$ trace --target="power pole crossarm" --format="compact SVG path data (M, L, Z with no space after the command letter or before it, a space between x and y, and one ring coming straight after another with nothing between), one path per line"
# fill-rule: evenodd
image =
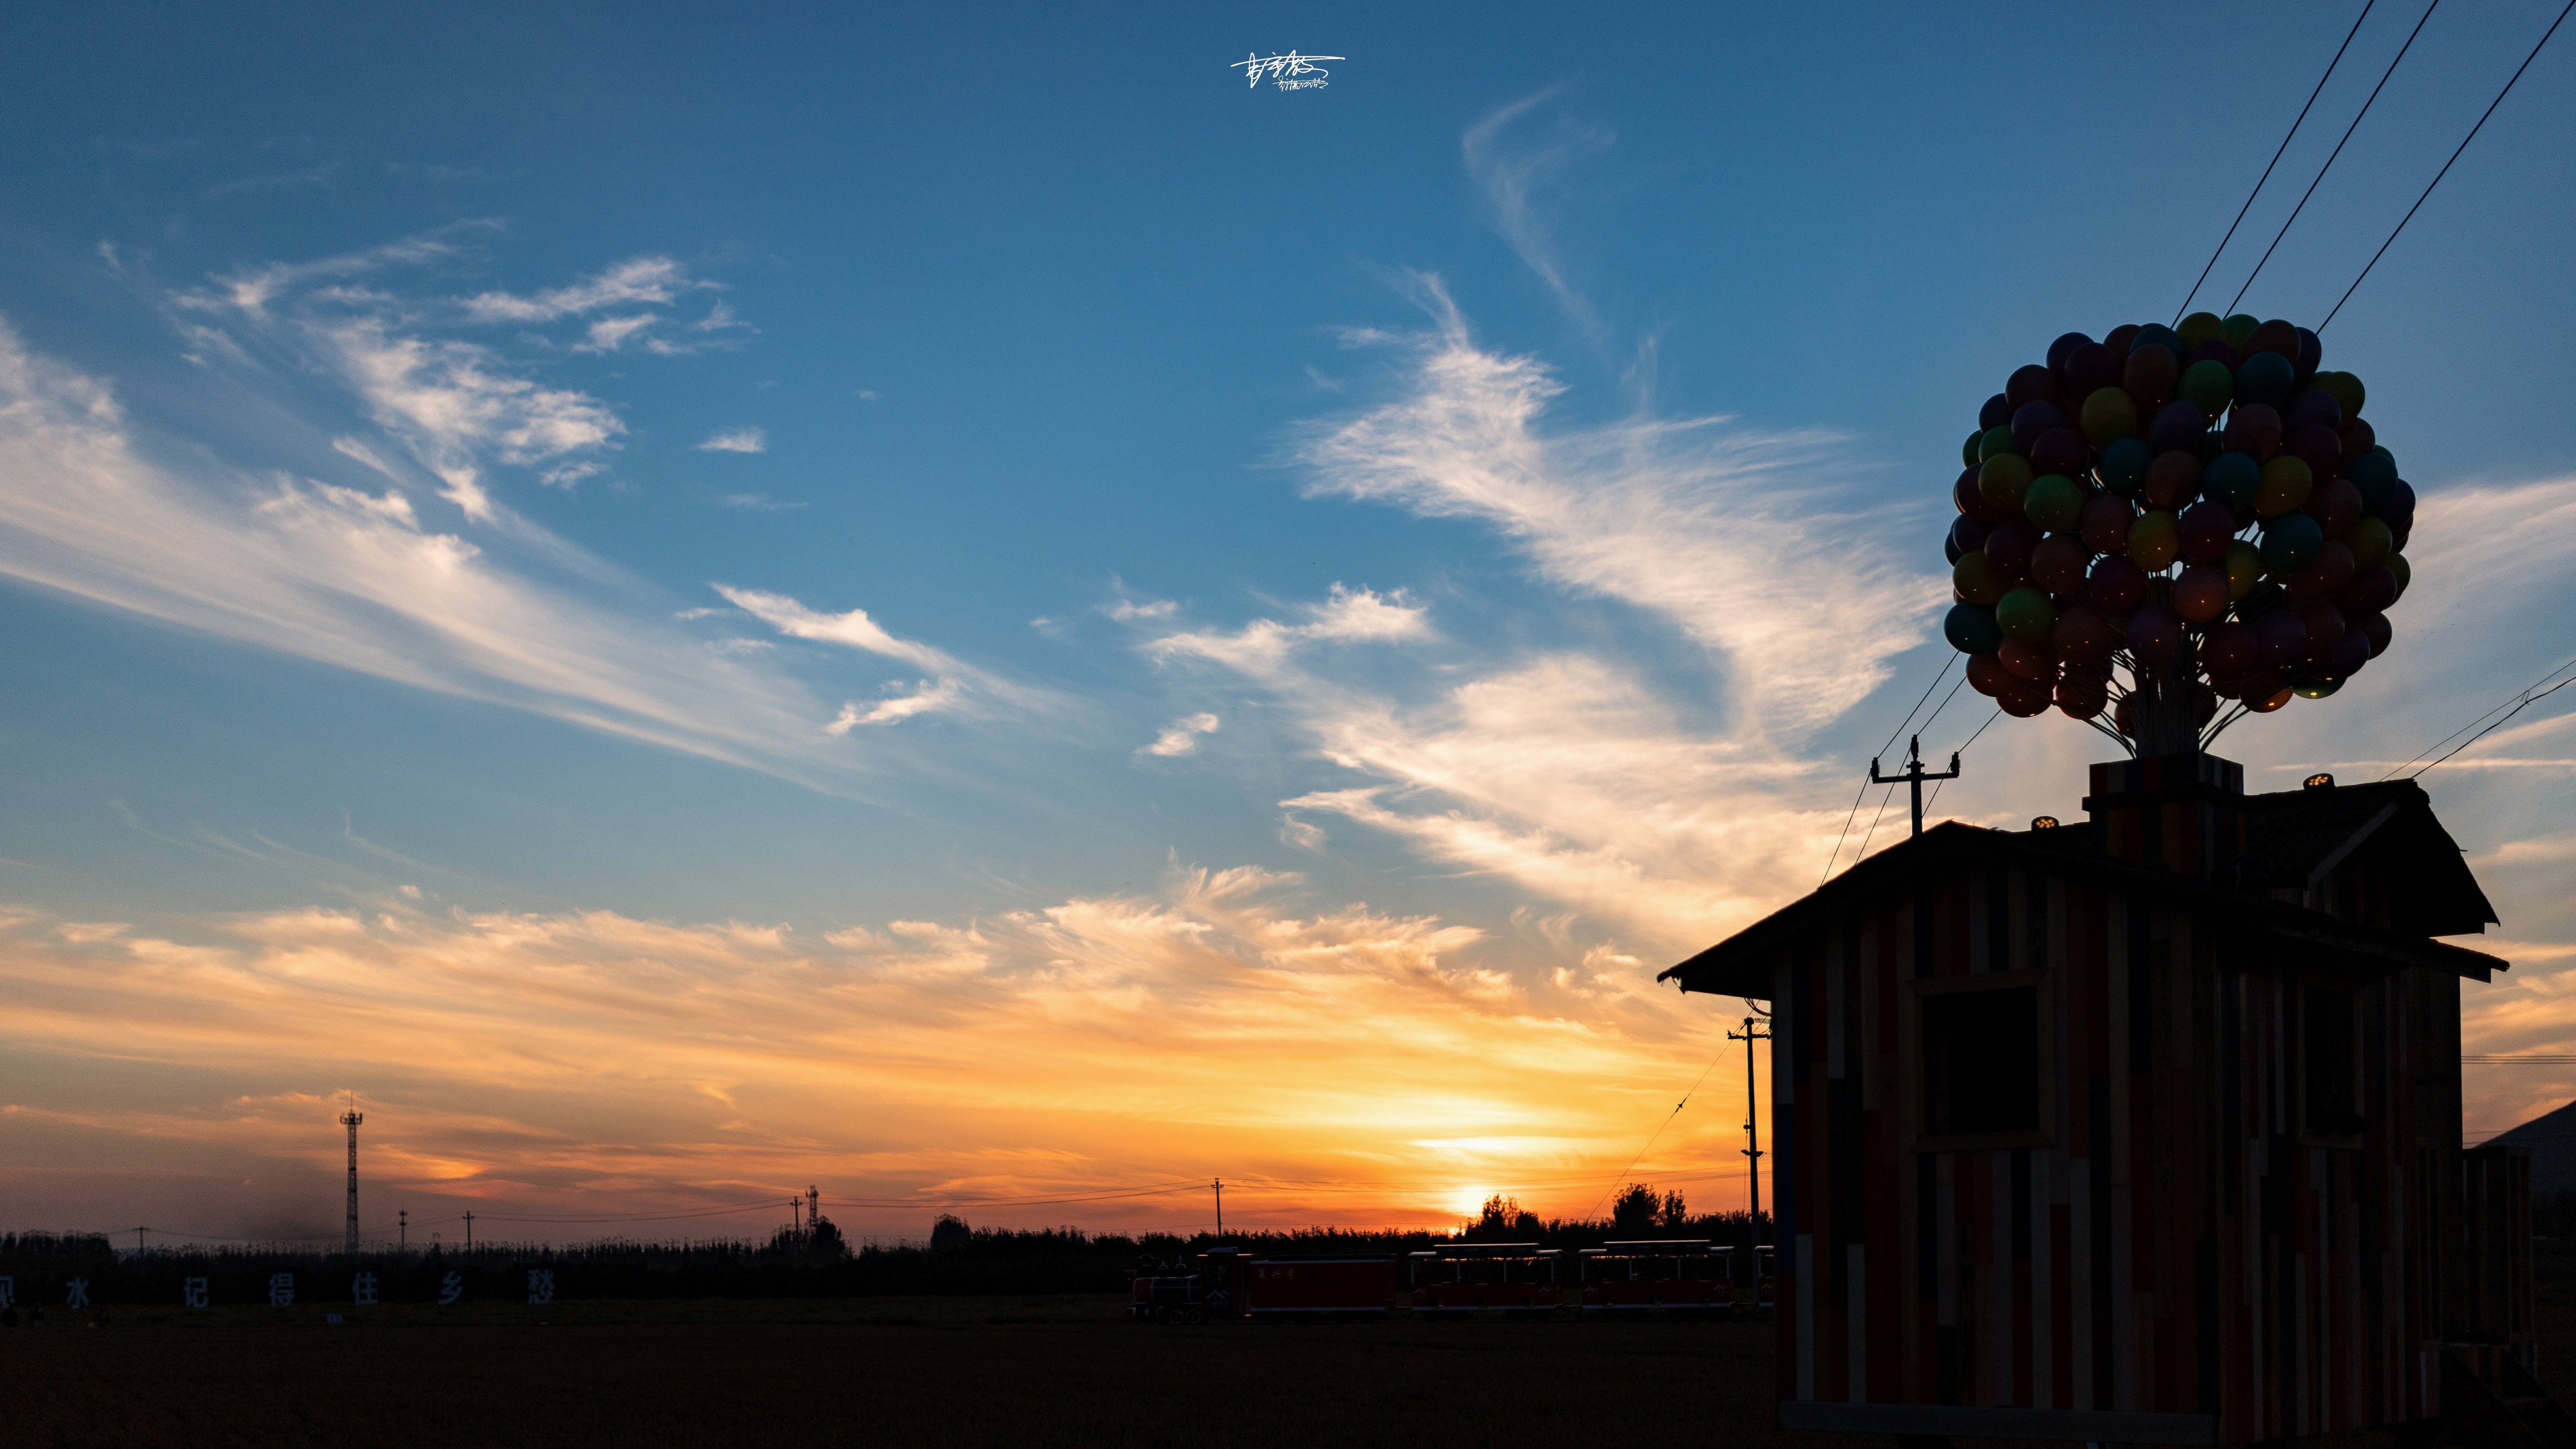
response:
M1919 737L1909 737L1908 769L1897 773L1882 775L1876 757L1870 763L1870 782L1885 784L1904 782L1910 785L1912 825L1912 834L1919 837L1922 832L1924 803L1922 785L1927 780L1935 781L1958 778L1960 774L1959 756L1954 751L1947 771L1931 772L1923 768L1919 750Z

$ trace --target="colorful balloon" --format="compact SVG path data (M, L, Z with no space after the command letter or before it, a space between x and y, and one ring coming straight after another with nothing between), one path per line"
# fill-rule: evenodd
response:
M2077 478L2086 472L2092 459L2091 449L2082 434L2072 426L2062 426L2043 433L2034 441L2027 455L2037 473L2055 473Z
M2353 553L2357 570L2365 572L2382 564L2393 553L2393 534L2384 520L2372 517L2364 517L2356 521L2344 540Z
M1984 549L1990 566L1998 576L2013 584L2028 581L2030 559L2042 535L2025 517L2017 515L1997 525L1989 532Z
M2185 635L2182 621L2172 610L2161 604L2150 602L2140 606L2129 619L2126 634L2128 649L2134 659L2151 667L2170 663L2180 656L2184 645Z
M1967 684L1979 693L1991 697L1997 694L2005 681L2011 677L2003 668L1997 654L1973 654L1968 656L1965 671Z
M2347 423L2360 418L2367 394L2360 379L2351 372L2317 371L2312 380L2314 386L2334 397Z
M2054 401L2033 401L2016 410L2010 426L2013 450L2026 456L2039 436L2066 423L2066 417Z
M2137 430L2137 408L2129 393L2119 388L2103 388L2090 395L2081 408L2079 426L2089 442L2097 449L2107 449L2113 442L2133 436ZM2132 353L2133 368L2138 354Z
M2151 452L2158 453L2174 450L2183 450L2196 455L2209 419L2192 401L2177 401L2167 404L2152 415L2147 431L2147 441Z
M2044 539L2032 552L2029 569L2031 583L2053 596L2063 597L2079 593L2084 587L2093 552L2072 533L2058 532Z
M1998 704L2006 713L2019 718L2031 718L2045 712L2052 702L2054 692L2051 686L2034 681L2013 679L1998 694Z
M2235 529L2234 517L2228 505L2216 499L2205 498L2184 508L2177 520L2181 557L2192 562L2209 562L2223 559ZM2227 573L2222 566L2217 573L2223 584Z
M2005 637L2035 642L2046 639L2055 620L2055 609L2047 593L2030 585L2021 585L2007 591L1993 609L1994 622Z
M2050 474L2033 479L2024 491L2023 504L2025 516L2044 532L2056 533L2074 529L2087 500L2083 489L2068 476Z
M2000 644L2003 636L1997 626L1992 608L1961 602L1951 608L1944 620L1944 636L1954 648L1965 654L1992 654Z
M2311 388L2294 395L2282 412L2285 428L2294 429L2306 426L2320 426L2339 433L2345 423L2340 406L2331 394L2319 389Z
M2205 420L2215 418L2227 408L2234 395L2233 374L2226 364L2214 359L2205 359L2193 363L2182 375L2179 385L2180 396L2198 409Z
M2126 498L2134 498L2140 491L2151 456L2143 440L2132 437L2120 437L2102 448L2094 474L2105 488Z
M2255 500L2255 513L2266 519L2277 518L2300 508L2308 500L2313 488L2313 475L2306 464L2296 457L2285 454L2273 458L2263 465Z
M2307 645L2307 629L2298 614L2288 609L2276 609L2262 616L2253 626L2262 665L2274 668L2288 667L2303 658Z
M1996 657L2005 670L2017 678L2055 683L2058 671L2056 658L2045 640L2035 644L2008 635L1997 648Z
M2025 493L2034 476L2029 462L2016 454L2002 453L1988 459L1980 466L1979 492L1989 506L1999 511L2018 512L2023 507Z
M2239 347L2249 360L2254 356L2268 353L2278 355L2295 370L2300 351L2299 330L2285 320L2274 319L2263 322L2252 331Z
M2305 602L2331 601L2352 582L2354 575L2353 558L2348 548L2339 541L2328 539L2323 542L2313 560L2305 567L2284 581L2285 587L2292 598Z
M1981 430L2008 425L2014 410L2006 394L1998 393L1988 399L1981 409L1979 424Z
M2236 679L2256 669L2260 659L2259 643L2254 628L2241 622L2229 621L2215 625L2207 634L2202 647L2202 659L2213 679Z
M2112 493L2105 492L2093 496L2085 503L2079 516L2078 531L2088 547L2097 553L2125 553L2129 528L2137 511L2127 500Z
M2108 659L2118 646L2118 638L2100 612L2086 603L2075 603L2061 609L2051 629L2050 644L2061 664L2079 668L2097 665Z
M2349 536L2362 519L2362 501L2359 491L2348 479L2329 477L2315 486L2302 506L2302 510L2317 518L2327 538L2340 539Z
M2238 452L2223 452L2205 467L2201 486L2206 497L2224 499L2237 514L2252 514L2261 481L2262 464L2249 454Z
M2181 542L2176 517L2172 512L2153 510L2142 514L2131 526L2126 553L2128 558L2148 574L2160 573L2172 564L2179 555Z
M2176 449L2158 453L2149 465L2140 495L2141 503L2149 509L2176 511L2203 492L2203 468L2196 451Z
M1980 437L1976 462L1980 464L1999 456L2015 455L2018 450L2013 438L2012 429L2007 425L1987 429Z
M2089 676L2070 675L2061 679L2055 687L2054 700L2060 711L2077 720L2088 720L2099 716L2108 703L2107 683Z
M2121 390L2131 401L2133 413L2151 411L2174 398L2181 371L2177 353L2159 345L2139 345L2131 351L2123 368ZM2087 396L2087 408L2101 395L2097 392Z
M2057 379L2047 365L2031 364L2016 370L2008 380L2005 395L2016 412L2030 402L2044 401L2054 404L2061 401L2062 393Z
M2135 611L2147 595L2149 586L2147 575L2139 565L2123 555L2109 554L2097 560L2088 574L2086 597L2111 618L2125 618Z
M2211 623L2226 612L2230 604L2227 576L2223 568L2211 563L2193 563L2185 567L2174 583L2169 596L2170 608L2186 623L2198 625Z
M1962 553L1954 565L1952 575L1954 592L1960 601L1992 608L2012 585L1994 571L1985 552L1979 549Z
M2303 513L2289 512L2265 521L2260 548L2264 569L2275 578L2287 578L2312 562L2325 541L2321 528L2313 518Z
M2104 344L2094 343L2073 349L2060 369L2066 397L2082 398L2103 387L2118 385L2121 377L2121 357Z
M2208 311L2192 312L2177 323L2174 330L2179 339L2186 348L2210 341L2227 341L2228 330L2219 316Z
M2231 410L2223 432L2224 444L2227 450L2249 454L2259 462L2269 460L2279 449L2283 437L2279 416L2271 407L2256 403L2241 402Z
M2242 539L2235 539L2227 545L2222 562L2228 577L2231 599L2244 600L2260 582L2263 568L2259 551L2255 545Z

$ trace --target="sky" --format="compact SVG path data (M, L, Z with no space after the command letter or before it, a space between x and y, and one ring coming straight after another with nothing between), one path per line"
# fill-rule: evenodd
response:
M1284 7L585 7L11 7L0 78L0 1002L0 1226L276 1238L339 1231L343 1105L362 1109L366 1231L552 1237L762 1232L809 1183L853 1235L920 1236L940 1210L995 1224L1200 1229L1221 1176L1229 1225L1445 1225L1491 1192L1576 1215L1632 1177L1743 1206L1744 1004L1658 988L1653 975L1902 837L1905 800L1856 789L1912 705L1927 757L1974 744L1931 816L2000 825L2075 812L2103 740L2067 718L1992 721L1938 634L1955 455L1984 398L2061 332L2172 318L2350 26L2358 7ZM2384 775L2558 665L2576 615L2571 230L2576 54L2547 48L2324 334L2423 501L2393 648L2336 697L2240 724L2220 742L2257 788ZM2421 12L2373 12L2198 297L2316 325L2556 14L2503 0L2435 13L2305 203L2300 200ZM2568 690L2423 777L2503 917L2481 946L2515 967L2464 994L2470 1051L2576 1053L2576 692ZM2576 1068L2469 1066L2466 1129L2481 1136L2576 1096ZM1288 52L1326 58L1292 90L1235 63Z

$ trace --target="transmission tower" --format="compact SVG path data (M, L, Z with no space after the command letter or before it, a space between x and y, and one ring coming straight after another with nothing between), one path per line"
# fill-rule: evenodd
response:
M354 1101L352 1093L349 1109L338 1119L347 1129L348 1162L346 1223L346 1250L353 1255L359 1251L360 1241L358 1198L358 1162L357 1131L364 1117L354 1109Z

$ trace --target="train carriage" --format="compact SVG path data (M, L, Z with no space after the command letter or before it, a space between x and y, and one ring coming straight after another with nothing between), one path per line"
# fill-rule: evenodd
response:
M1701 1240L1615 1240L1602 1248L1582 1250L1575 1259L1582 1310L1612 1313L1681 1308L1712 1316L1732 1314L1735 1294L1734 1250Z
M1543 1249L1534 1244L1459 1243L1408 1254L1410 1295L1414 1312L1436 1314L1484 1311L1523 1313L1552 1313L1564 1303L1563 1250Z

